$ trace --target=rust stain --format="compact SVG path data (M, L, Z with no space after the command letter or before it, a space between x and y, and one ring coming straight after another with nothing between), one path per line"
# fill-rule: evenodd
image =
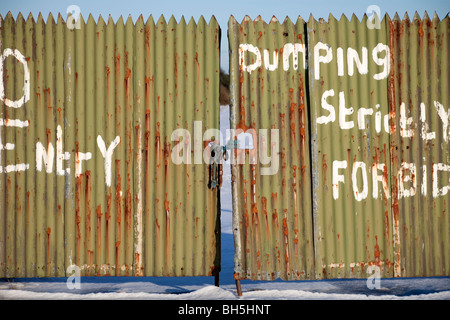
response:
M57 108L58 116L58 123L60 123L61 125L62 121L61 115L62 109L61 107L60 107Z
M161 164L161 149L160 144L161 146L160 135L160 122L157 122L156 134L155 139L155 144L156 160L156 164L157 168L159 168Z
M135 256L135 265L138 266L140 265L140 254L136 252L134 256ZM136 270L136 274L139 275L141 275L141 270ZM141 268L142 270L142 267Z
M80 257L81 244L81 217L80 208L81 194L82 186L81 188L82 180L82 175L81 175L77 177L76 176L75 198L75 211L76 233L76 248L77 264L80 265L81 260L80 262L81 256Z
M125 199L125 213L126 233L126 237L128 240L131 236L132 232L132 203L131 186L130 179L131 178L127 177L128 181L127 183L127 187ZM128 243L127 241L127 245L130 245L129 241Z
M160 226L159 222L157 218L155 218L156 234L156 238L159 239L160 239Z
M169 201L167 200L167 196L168 194L166 192L166 199L164 202L165 211L166 227L166 260L168 264L170 260L171 249L170 232L170 218Z
M51 101L51 96L50 92L51 92L50 88L46 88L48 89L43 89L44 95L46 96L47 100L47 107L48 111L51 111L52 110Z
M106 74L106 89L107 95L106 95L109 100L110 93L109 95L110 89L110 67L106 66L105 68Z
M105 212L106 236L105 243L107 244L106 247L106 261L110 262L109 242L110 227L111 213L112 196L111 191L111 187L108 187L106 199L106 214Z
M269 228L269 224L267 210L267 198L265 197L261 197L262 204L262 208L264 216L265 226L266 236L268 237L270 235Z
M85 197L86 219L85 225L86 229L86 242L87 248L91 248L91 237L92 233L91 226L91 202L90 204L91 198L91 176L90 178L91 173L88 169L85 173Z
M378 266L380 266L380 256L381 254L380 249L378 243L378 238L379 237L375 236L376 241L374 254L375 258L375 264Z
M121 248L121 234L122 230L121 226L122 212L122 206L121 202L122 194L122 184L120 172L120 159L115 159L116 171L116 225L116 265L118 268L119 264L119 260ZM119 274L118 270L115 275Z
M323 184L326 188L327 185L326 183L327 177L327 169L326 154L323 154L322 157L322 165L323 181L324 181Z
M261 39L263 35L262 31L259 31L258 34L259 36L258 40L260 40Z
M290 263L289 244L289 229L288 231L287 217L283 218L283 233L284 237L285 255L286 269L289 275L290 271ZM286 215L287 213L287 209L285 209L285 217Z
M395 130L395 117L396 103L395 90L396 92L395 83L395 67L394 54L397 42L395 37L398 37L394 24L391 20L389 23L389 41L391 53L390 59L391 69L388 79L388 92L389 112L389 116L391 119L391 135ZM398 191L398 180L395 174L392 178L391 194L392 198L393 227L394 245L394 276L397 277L401 276L400 251L400 235L399 214ZM395 139L391 139L391 143L390 147L391 151L391 166L394 168L398 168Z
M147 106L150 102L150 77L145 76L145 94L146 104ZM150 111L148 108L146 111Z
M297 104L294 100L294 92L293 88L289 88L290 98L289 118L290 122L290 128L291 140L291 145L296 146L296 140L295 127L296 129L295 120L296 112L297 108Z
M424 35L423 27L423 23L422 20L419 24L418 33L420 37L423 37Z
M119 76L120 74L120 63L121 57L119 53L116 57L115 62L115 66L116 72ZM117 78L119 78L118 76Z
M51 241L50 239L51 229L49 226L46 231L47 237L47 270L50 271L51 259L51 254L50 247Z
M102 234L101 229L102 231L101 225L102 227L102 219L101 219L103 214L101 209L101 205L98 205L96 210L97 222L97 238L96 240L97 244L96 246L99 253L101 249L101 244Z
M51 141L51 129L47 128L46 131L47 144L47 148L49 148Z

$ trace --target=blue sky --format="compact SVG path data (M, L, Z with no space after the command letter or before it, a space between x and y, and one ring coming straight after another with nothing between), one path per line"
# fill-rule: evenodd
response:
M416 10L422 16L426 10L431 17L436 12L441 19L450 11L450 2L446 0L410 0L406 1L382 0L359 0L341 1L319 0L271 0L224 0L220 1L190 0L129 0L123 1L101 0L97 1L91 0L44 0L40 1L24 0L0 0L0 15L5 16L10 10L15 18L20 11L26 17L31 12L36 18L40 12L46 18L51 11L55 16L59 13L66 17L67 8L72 5L79 6L82 16L86 17L91 13L96 20L101 14L106 19L110 14L115 21L121 16L127 17L131 15L134 21L142 14L145 20L151 13L156 20L163 14L168 20L173 14L178 22L182 15L188 21L192 16L197 21L202 14L208 22L213 14L222 28L222 52L221 63L224 69L228 70L227 24L231 14L240 22L247 14L253 19L260 15L266 21L275 16L281 21L287 16L295 21L300 14L307 21L311 13L317 19L321 17L327 19L330 13L339 18L343 14L350 18L354 12L359 19L367 12L369 6L374 5L378 6L382 15L387 13L392 17L397 11L402 18L406 11L411 18Z

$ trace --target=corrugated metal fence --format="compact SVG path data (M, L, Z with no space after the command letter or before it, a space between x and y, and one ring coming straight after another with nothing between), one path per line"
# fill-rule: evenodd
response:
M167 23L162 16L156 23L151 16L146 22L141 16L134 24L131 18L95 22L91 15L85 23L82 16L77 24L66 24L60 15L56 22L51 14L45 22L40 14L36 21L31 15L25 20L20 14L15 20L10 13L4 18L0 17L1 91L0 140L0 277L66 276L67 267L78 266L82 275L185 276L210 275L220 269L220 232L217 208L217 190L208 190L208 168L202 158L206 129L219 128L219 61L220 29L214 17L208 24L202 16L197 23L192 19L188 23L183 19L177 23L173 17Z
M369 276L376 266L381 277L450 275L449 127L449 19L385 16L382 21L341 17L339 21L330 15L328 21L298 18L296 22L245 18L240 24L232 16L229 23L232 137L238 142L231 153L235 252L235 279L293 280ZM78 266L83 275L190 276L217 274L220 268L220 226L217 189L207 188L211 177L209 153L212 141L219 142L219 62L220 28L213 17L208 25L202 16L199 21L149 20L95 20L91 17L72 25L50 15L48 19L7 15L0 23L0 277L66 276L69 267Z
M355 15L349 20L343 15L338 22L331 14L328 21L311 18L306 23L301 17L294 23L287 18L282 24L274 18L268 23L247 17L239 24L232 16L229 22L230 66L232 89L231 127L236 129L235 139L244 141L240 129L252 133L252 145L241 144L239 151L246 161L236 160L232 167L235 234L235 278L271 280L278 277L286 280L354 277L367 277L375 271L382 277L450 275L449 128L449 16L440 21L436 15L432 20L426 15L422 19L416 14L411 22L408 16L370 20L365 15L360 22ZM274 134L264 136L264 129Z

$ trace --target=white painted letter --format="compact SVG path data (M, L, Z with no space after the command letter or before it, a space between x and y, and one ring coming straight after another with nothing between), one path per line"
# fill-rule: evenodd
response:
M382 72L374 75L373 78L376 80L381 80L387 78L389 74L390 70L390 50L388 46L381 43L380 43L373 49L372 54L372 56L375 63L380 66L384 66L384 68ZM378 58L378 53L382 52L380 51L385 51L385 57L383 58Z
M374 199L378 199L378 182L382 182L384 192L386 199L390 199L389 188L387 178L387 172L384 174L387 169L385 165L386 164L380 164L374 163L372 167L373 188L373 197ZM378 175L378 170L384 171L382 175Z
M422 103L420 105L420 121L422 122L421 135L422 139L427 141L430 140L435 139L435 132L427 132L429 129L429 127L427 123L426 122L426 110L425 105L426 104Z
M0 169L0 173L5 172L5 173L14 172L25 171L29 169L29 164L17 164L13 165L7 165L4 169L0 164ZM15 144L10 143L6 143L5 145L2 144L1 135L1 131L0 134L0 163L1 165L1 151L5 150L9 150L10 151L15 149Z
M435 198L446 195L450 189L450 178L449 176L449 181L447 185L441 188L438 187L438 171L446 171L450 172L450 165L448 165L441 163L436 163L438 164L433 164L433 175L432 179L433 183L433 197Z
M415 195L416 191L417 184L416 181L416 167L414 163L409 163L403 162L399 170L398 175L399 186L398 199L400 199L403 197L411 197ZM404 182L409 182L407 181L411 181L413 185L412 185L410 189L405 189L404 184ZM409 170L410 174L405 177L404 178L403 171L405 170Z
M264 52L264 65L266 70L273 71L277 69L278 67L278 54L277 50L274 50L273 53L273 64L270 64L269 55L269 50L266 49L262 52Z
M341 129L350 129L354 127L354 122L352 121L346 121L345 118L348 115L353 114L353 108L346 108L345 105L345 98L344 93L342 90L339 94L339 124Z
M339 48L338 46L336 54L337 58L338 76L344 76L344 63L343 54L343 50L340 46Z
M314 50L314 69L315 79L318 80L320 79L320 62L327 63L329 63L332 59L332 51L330 46L321 42L319 42L315 45ZM320 50L326 50L326 56L319 56Z
M246 71L250 73L260 67L262 62L261 60L261 56L260 52L258 48L250 44L240 44L239 48L239 52L240 70ZM248 51L256 55L256 61L251 65L247 66L245 63L245 51Z
M378 111L375 114L375 128L377 133L380 133L381 131L381 117L382 119L381 111ZM376 106L377 111L380 108L380 106L378 103Z
M444 106L437 101L434 101L434 104L439 116L441 119L443 123L443 137L445 142L448 142L450 137L449 124L450 116L450 112L446 112L444 109Z
M426 196L427 194L427 166L425 165L422 166L423 170L423 176L421 189L422 195ZM425 157L423 157L423 158L425 162Z
M45 168L47 173L51 173L53 169L54 152L54 148L52 144L53 143L48 143L48 151L46 151L44 146L43 146L41 142L37 142L36 147L36 167L37 171L41 171L42 169L42 160L44 160L44 162Z
M335 111L334 106L331 105L326 102L326 98L330 96L334 96L334 90L333 89L329 90L326 90L323 94L321 100L321 104L322 108L328 110L330 115L326 116L321 116L317 118L316 122L319 124L326 124L330 122L334 122L336 117L335 116Z
M107 150L105 144L105 143L101 136L99 134L97 138L97 143L100 150L102 154L105 159L104 165L105 167L105 181L107 186L110 187L111 185L111 171L112 155L114 151L114 150L120 142L120 136L116 136L115 140L111 143Z
M400 135L405 138L410 138L414 136L414 128L407 129L407 126L411 126L413 122L413 118L412 117L406 118L406 114L405 103L402 103L400 107Z
M68 152L63 152L62 130L62 129L60 125L58 125L57 128L57 138L56 147L57 151L56 162L56 171L57 175L65 175L65 173L70 174L70 168L63 169L63 161L66 160L70 160L70 153Z
M2 145L1 135L2 137L1 129L0 131L0 172L1 174L4 170L6 172L5 173L17 171L15 172L24 171L25 171L29 169L29 164L23 164L9 165L4 168L1 165L2 161L1 160L1 151L6 150L14 150L15 146L15 144L10 143L6 143L6 145ZM25 121L9 119L0 119L0 129L2 126L9 127L16 127L21 128L26 127L30 124L28 120ZM0 81L2 80L1 78Z
M75 169L76 177L79 177L82 173L82 161L86 161L91 159L92 158L92 154L89 152L86 153L78 152L76 154Z
M294 70L298 70L298 52L302 52L303 54L303 68L306 69L306 63L305 48L304 44L296 43L295 44L291 43L287 43L284 45L283 52L283 68L285 71L289 70L289 57L292 53L293 57L293 66Z
M368 115L372 115L373 113L373 109L361 108L358 111L358 128L362 130L365 129L365 122L364 124L365 116Z
M27 62L25 57L16 49L13 50L9 48L4 50L0 60L0 100L4 102L6 106L14 108L19 108L27 102L30 98L30 74ZM11 101L11 100L5 97L5 93L3 79L3 67L5 59L10 55L14 56L24 67L24 77L23 96L19 99L15 101Z
M346 169L347 167L347 162L346 160L342 161L338 161L336 160L334 161L333 162L333 174L332 179L333 197L335 200L338 199L339 195L339 182L345 183L344 179L344 175L340 175L338 171L340 169Z
M368 53L367 48L363 47L362 48L362 62L359 58L358 52L352 48L348 48L347 53L348 75L351 76L354 74L354 63L356 63L357 67L358 70L360 74L367 74L368 72Z

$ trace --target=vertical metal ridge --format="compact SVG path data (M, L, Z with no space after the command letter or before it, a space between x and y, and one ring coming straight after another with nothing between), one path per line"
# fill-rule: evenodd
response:
M174 69L175 73L174 86L176 102L175 103L178 117L175 118L174 128L181 128L187 127L186 115L188 111L185 107L184 102L181 98L184 94L186 89L184 80L186 76L185 63L186 56L180 53L186 52L186 39L185 35L187 26L183 16L178 24L175 34L175 44ZM175 211L176 220L182 219L184 212L188 212L188 195L189 189L187 186L187 179L182 167L177 167L173 176L173 182L176 192L174 192L173 202ZM175 272L182 276L186 271L189 254L184 257L179 252L188 252L187 247L188 241L184 240L186 236L177 236L174 240L174 246L176 261L176 267ZM185 231L181 223L176 223L174 230L175 235L182 235ZM181 203L185 203L184 207Z
M399 236L397 276L436 276L448 274L449 258L447 245L449 234L448 230L449 219L442 213L448 211L448 201L446 201L445 182L448 175L448 147L448 135L444 132L439 111L443 117L448 104L448 83L442 78L448 65L446 54L448 50L448 18L440 22L435 16L432 21L425 12L422 20L416 12L412 20L394 18L390 23L389 37L394 48L392 58L396 67L392 69L390 84L396 100L392 110L403 119L394 135L395 151L394 172L398 172L396 182L399 186L399 196L397 212L400 223L398 231Z
M141 15L136 22L135 27L135 62L136 66L141 66L135 68L136 72L133 78L135 89L135 94L133 95L134 105L134 120L132 125L134 130L133 133L136 143L136 148L133 150L135 162L134 179L136 188L134 200L135 204L133 232L134 239L133 258L133 268L135 276L140 276L144 274L144 266L143 262L145 258L144 253L145 232L144 225L144 204L145 200L144 195L144 186L145 180L144 175L145 171L144 164L144 147L145 115L145 88L146 84L145 79L145 34L143 17Z
M155 187L153 183L155 175L153 169L151 156L154 152L155 131L156 127L155 116L155 110L150 107L155 104L156 100L154 93L154 77L149 74L154 74L155 66L155 46L153 42L156 30L155 23L151 15L145 23L145 72L148 76L145 77L145 134L144 139L145 152L144 156L145 170L145 232L156 235L155 211L153 209L155 202ZM155 259L153 259L156 253L156 241L155 236L152 237L146 237L144 251L144 259L145 263L144 274L155 274Z

